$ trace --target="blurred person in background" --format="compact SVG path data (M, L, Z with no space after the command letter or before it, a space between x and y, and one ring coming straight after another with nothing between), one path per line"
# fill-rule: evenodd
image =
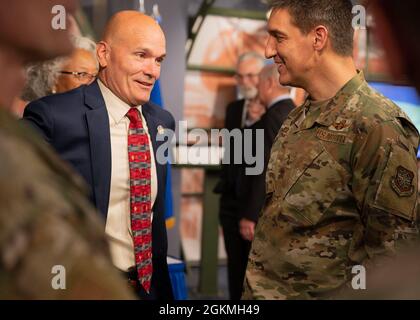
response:
M221 177L213 192L221 193L219 208L219 217L223 232L228 264L228 282L230 299L236 300L240 299L246 263L250 245L249 241L243 239L239 230L239 218L240 198L242 186L242 181L244 173L242 164L233 164L234 154L233 146L229 150L225 150L230 155L230 163L222 165ZM264 66L265 60L262 56L254 52L248 52L241 55L238 59L235 76L237 83L238 91L240 99L232 102L226 107L225 128L231 131L235 129L241 130L255 122L255 119L250 119L248 109L251 100L257 97L258 75ZM225 156L229 155L225 152Z
M96 55L96 44L90 39L86 37L72 35L71 38L74 48L70 56L63 57L59 57L55 59L31 64L25 68L26 74L26 80L25 85L19 98L15 101L12 109L13 113L21 119L24 109L29 102L51 94L65 92L76 88L84 84L89 85L96 77L99 67Z
M250 100L247 109L247 113L245 127L250 127L260 120L266 111L266 108L264 104L259 100L258 96Z
M295 106L290 94L291 88L280 84L279 81L279 73L275 64L270 64L262 70L259 76L258 97L262 104L266 106L267 110L262 119L263 120L266 137L265 143L266 143L268 155L275 138L276 137L281 126L284 121Z
M264 67L259 75L258 90L258 100L268 109L262 117L260 121L250 129L264 129L264 169L262 173L258 175L251 175L245 176L242 185L243 191L241 194L241 205L239 226L242 237L246 240L253 241L255 226L258 220L258 216L263 206L265 198L265 175L272 145L284 121L287 117L289 113L295 106L290 95L290 88L283 86L279 83L279 74L275 64L271 64ZM258 143L254 139L253 144Z
M111 262L102 223L97 213L89 203L86 193L86 188L80 177L73 172L32 129L15 119L10 113L13 99L20 94L25 81L24 65L69 54L73 48L67 30L56 30L51 27L51 10L57 1L0 0L0 69L4 78L0 83L0 277L0 299L133 299L127 284L114 268ZM61 1L68 13L73 13L77 6L77 1ZM60 280L55 282L54 277L61 275Z
M362 3L366 5L368 13L373 13L375 23L373 27L373 30L383 45L385 55L388 61L388 64L394 80L400 81L409 80L411 84L415 86L420 95L420 65L419 61L420 53L420 43L419 39L420 33L418 14L418 1L414 0L406 0L400 3L390 0L366 0Z
M73 41L75 48L70 56L56 61L53 67L53 72L56 78L55 82L52 87L52 93L62 93L77 88L82 85L89 85L95 80L99 69L99 65L96 56L96 43L85 37L74 37Z

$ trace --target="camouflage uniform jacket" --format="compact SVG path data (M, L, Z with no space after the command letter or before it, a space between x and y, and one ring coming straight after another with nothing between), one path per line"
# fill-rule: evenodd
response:
M0 299L129 299L133 298L127 284L113 266L109 257L107 244L104 235L104 224L86 198L84 184L32 130L16 120L4 110L0 109ZM63 266L65 271L60 267L57 271L53 266ZM59 281L55 276L64 275Z
M392 256L399 247L418 235L416 220L417 177L416 154L419 141L418 132L404 113L392 102L369 87L360 71L329 102L318 108L309 108L305 118L305 110L310 104L309 100L291 112L278 134L272 149L266 177L267 192L265 205L260 215L246 271L244 299L298 299L327 298L348 285L351 278L351 267L356 264L372 265L374 256Z

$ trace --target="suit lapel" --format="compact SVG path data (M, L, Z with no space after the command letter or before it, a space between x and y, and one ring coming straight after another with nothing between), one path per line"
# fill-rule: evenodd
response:
M111 149L109 119L107 110L97 82L95 82L85 88L85 103L88 108L86 114L86 118L89 135L91 158L91 165L93 184L92 186L94 194L95 204L102 214L106 217L109 203L111 172ZM165 181L164 182L166 166L156 162L156 156L157 150L164 141L157 141L157 128L160 124L160 120L154 116L152 106L148 104L143 104L142 109L143 115L147 123L153 149L157 174L158 184L157 200L160 200L164 191Z
M90 149L91 163L94 197L96 205L102 214L106 217L109 203L111 172L111 152L110 131L108 113L101 93L97 81L85 89L85 103L89 109L86 111L86 118L89 135Z
M156 154L159 147L164 141L157 141L156 136L157 138L157 128L161 122L153 114L152 110L152 106L148 104L144 104L142 107L142 112L147 124L151 141L152 143L158 180L158 184L157 201L162 194L164 190L162 189L165 184L164 178L166 167L166 165L159 164L156 160L157 158Z

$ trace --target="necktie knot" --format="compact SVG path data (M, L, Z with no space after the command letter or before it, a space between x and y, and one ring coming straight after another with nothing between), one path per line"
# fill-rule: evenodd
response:
M133 107L132 107L126 114L129 119L131 123L136 124L140 122L141 122L141 120L139 112L137 108Z

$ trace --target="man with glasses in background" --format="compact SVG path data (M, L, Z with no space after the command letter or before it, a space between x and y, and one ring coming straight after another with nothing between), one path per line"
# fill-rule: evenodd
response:
M222 169L221 178L214 191L221 194L219 212L220 221L223 231L228 263L228 278L230 299L235 300L239 300L241 296L243 280L251 242L242 238L239 228L240 213L239 212L240 203L241 177L245 174L242 165L238 164L233 164L233 149L225 151L230 153L230 164L223 164ZM225 126L229 131L251 126L255 120L248 117L248 106L251 100L257 96L258 75L264 66L265 61L263 57L254 52L248 52L241 55L238 59L235 78L236 78L240 99L229 104L226 109Z

